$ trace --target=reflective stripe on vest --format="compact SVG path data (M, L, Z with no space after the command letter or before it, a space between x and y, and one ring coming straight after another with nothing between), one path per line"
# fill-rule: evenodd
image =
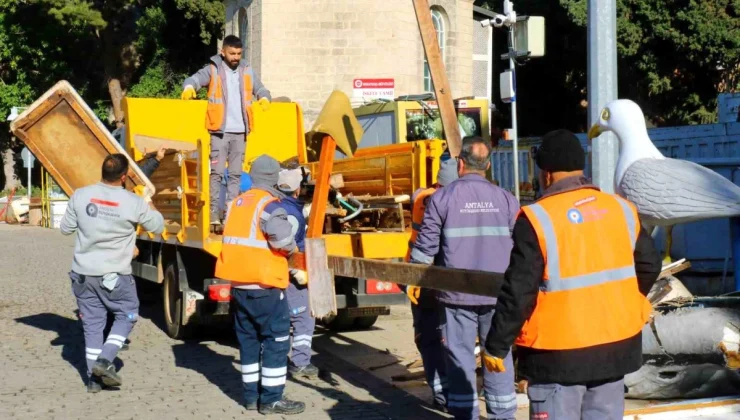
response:
M548 279L544 281L541 290L552 292L571 290L603 284L612 281L619 281L636 275L634 265L616 268L583 275L568 277L560 277L560 258L557 240L553 224L548 214L540 204L533 204L529 207L535 214L542 227L546 249L547 257ZM632 241L632 250L634 251L635 226L633 214L629 206L620 199L617 199L622 206Z

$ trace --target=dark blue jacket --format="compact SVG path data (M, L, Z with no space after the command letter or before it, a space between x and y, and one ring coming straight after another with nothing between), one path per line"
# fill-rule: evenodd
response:
M295 241L301 253L305 251L306 221L303 212L304 202L292 197L286 197L281 200L281 206L284 208L288 215L288 219L292 226L295 237Z
M519 209L519 204L512 194L493 184L484 177L474 174L467 174L435 192L428 201L422 225L411 253L411 260L416 263L441 265L446 267L504 273L508 267L512 243L511 234ZM438 291L437 295L440 301L448 304L467 305L495 305L496 298L452 292ZM440 252L442 261L438 261Z

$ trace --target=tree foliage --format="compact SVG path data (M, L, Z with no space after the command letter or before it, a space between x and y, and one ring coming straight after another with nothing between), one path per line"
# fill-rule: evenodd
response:
M9 137L5 118L13 106L28 105L60 79L68 80L104 122L110 122L109 115L119 121L122 117L120 102L124 95L151 97L175 97L184 77L202 65L202 59L215 51L215 44L223 25L224 9L222 0L25 0L0 0L0 150L7 150Z
M674 125L709 123L716 121L716 101L718 93L740 90L740 0L617 0L618 61L619 97L632 99L639 103L650 120L658 125ZM586 48L587 0L516 0L515 5L518 14L539 15L546 17L546 57L531 60L518 71L518 95L521 112L520 131L526 134L540 134L547 130L564 126L582 132L586 127ZM498 0L476 2L495 10L500 8L502 3Z

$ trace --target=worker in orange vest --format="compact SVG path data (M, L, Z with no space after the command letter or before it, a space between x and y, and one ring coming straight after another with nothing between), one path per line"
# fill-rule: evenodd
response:
M297 250L293 229L286 212L279 202L284 195L277 188L280 166L274 158L263 154L255 160L250 171L253 187L236 198L230 206L225 222L222 250L216 263L215 276L231 282L234 307L234 327L240 346L241 368L246 410L258 410L263 414L299 414L305 410L304 403L289 400L283 397L287 374L288 354L290 347L290 314L285 291L289 284L289 270L287 258Z
M265 112L269 107L271 96L269 90L264 86L253 69L242 57L243 46L241 40L232 34L223 39L221 54L211 57L209 64L184 81L181 99L195 99L197 90L208 85L208 102L205 123L210 135L210 224L221 225L221 212L219 208L221 185L227 161L229 170L226 199L226 209L239 192L239 187L246 145L246 138L253 125L251 105L255 96Z
M544 188L543 196L534 204L522 208L513 231L514 245L493 320L493 327L485 342L484 364L489 371L499 372L504 370L503 360L513 342L517 345L519 373L529 381L530 419L573 420L622 420L624 412L624 375L638 370L642 364L642 330L652 310L646 296L661 271L661 259L650 236L641 227L635 206L620 197L600 191L584 177L585 155L577 136L565 130L556 130L545 135L536 154L540 185Z
M439 308L433 289L422 289L417 286L403 286L412 304L411 306L415 339L416 346L421 356L427 381L432 391L434 405L437 410L446 411L447 395L448 388L439 319ZM434 192L458 178L456 159L451 159L449 153L445 151L440 160L440 166L437 176L437 181L431 188L419 189L412 196L412 231L409 243L409 249L405 261L410 261L410 253L422 224L427 203Z

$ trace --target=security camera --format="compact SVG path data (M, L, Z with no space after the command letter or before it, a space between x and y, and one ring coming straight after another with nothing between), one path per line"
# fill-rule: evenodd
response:
M480 22L482 27L486 27L493 26L497 28L500 28L508 23L509 19L506 15L497 14L491 19L487 19Z

